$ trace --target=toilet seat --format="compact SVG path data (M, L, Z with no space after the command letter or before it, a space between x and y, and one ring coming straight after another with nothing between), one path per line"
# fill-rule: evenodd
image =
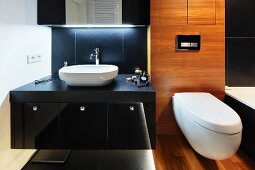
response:
M204 93L198 92L200 93L176 93L174 96L187 111L188 112L185 112L188 117L201 126L208 129L219 133L230 134L236 134L241 132L242 130L242 125L241 120L237 113L231 108L209 93Z

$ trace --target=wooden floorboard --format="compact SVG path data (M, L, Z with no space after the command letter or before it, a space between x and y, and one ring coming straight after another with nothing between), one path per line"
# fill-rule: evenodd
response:
M230 158L226 160L217 161L205 158L194 151L187 141L184 136L179 135L175 135L169 136L157 136L157 144L156 149L153 153L155 162L156 169L159 170L255 170L255 163L248 158L240 149L237 153Z

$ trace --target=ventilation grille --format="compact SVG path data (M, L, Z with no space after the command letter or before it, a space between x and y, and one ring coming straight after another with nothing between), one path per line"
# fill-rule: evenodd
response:
M121 24L122 22L122 0L88 0L87 3L87 22L90 24Z

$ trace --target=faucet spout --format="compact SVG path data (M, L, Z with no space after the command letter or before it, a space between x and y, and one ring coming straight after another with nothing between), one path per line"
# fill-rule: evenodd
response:
M95 48L94 51L95 49L95 53L96 65L99 65L99 48Z
M99 65L99 48L95 48L94 51L95 52L91 54L90 57L91 61L94 57L95 58L96 64L97 65Z

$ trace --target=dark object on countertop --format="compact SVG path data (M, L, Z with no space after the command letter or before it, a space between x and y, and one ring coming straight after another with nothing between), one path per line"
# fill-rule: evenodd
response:
M149 81L148 81L144 83L140 83L140 85L136 85L139 87L137 88L148 86L152 83Z
M35 84L38 84L48 82L53 80L53 77L51 76L48 78L37 80L35 80Z
M140 68L136 68L135 72L135 76L130 77L126 78L126 82L132 82L137 85L138 88L143 87L151 85L150 77L148 73L139 69Z

